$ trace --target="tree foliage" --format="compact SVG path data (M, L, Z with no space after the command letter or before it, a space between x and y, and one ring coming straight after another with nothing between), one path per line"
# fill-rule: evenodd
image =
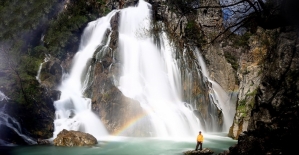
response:
M80 40L80 37L84 29L88 22L97 19L101 14L101 7L104 3L100 0L94 1L93 0L86 2L86 0L77 0L71 2L67 7L56 19L51 22L49 29L46 34L44 40L45 43L44 46L48 51L48 53L55 57L60 58L65 58L67 52L77 52L78 44Z
M39 100L41 94L39 84L35 77L37 73L39 65L43 60L46 54L50 54L58 58L63 58L68 51L76 52L76 48L79 44L80 36L85 26L89 21L93 20L107 12L107 10L103 10L105 0L69 0L66 6L65 0L42 0L36 1L30 0L26 1L20 0L15 0L11 1L7 0L0 1L0 66L0 90L6 94L10 98L12 102L31 105Z
M4 22L1 22L0 27L0 40L8 40L21 39L22 37L26 37L26 34L33 31L38 29L38 28L43 26L44 21L50 16L51 11L56 11L56 8L52 6L54 6L58 0L45 0L33 1L35 2L31 1L33 0L27 1L16 0L12 1L5 0L0 2L0 19Z
M1 64L0 69L1 73L5 75L5 76L1 78L0 86L5 89L6 95L17 103L21 103L29 105L36 102L37 96L36 96L39 85L35 78L38 67L41 62L38 58L35 58L27 54L22 53L20 49L23 45L23 41L19 41L15 43L9 42L2 42L0 49Z

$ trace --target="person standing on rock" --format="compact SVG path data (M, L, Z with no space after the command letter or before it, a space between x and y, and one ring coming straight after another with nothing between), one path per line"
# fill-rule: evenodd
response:
M202 150L202 145L204 138L202 134L201 135L201 131L199 131L199 133L197 137L197 143L195 151L196 150L197 151L200 144L200 149L198 150Z

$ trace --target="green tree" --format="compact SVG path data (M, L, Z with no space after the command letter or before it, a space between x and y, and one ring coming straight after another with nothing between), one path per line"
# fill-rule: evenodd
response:
M34 97L37 92L37 88L39 84L35 78L38 68L39 64L41 63L40 59L32 57L27 54L25 54L20 50L24 43L20 41L15 43L7 42L3 42L0 47L1 66L0 69L4 75L1 79L0 85L5 87L7 90L7 96L12 99L18 103L25 104L29 105L33 103Z

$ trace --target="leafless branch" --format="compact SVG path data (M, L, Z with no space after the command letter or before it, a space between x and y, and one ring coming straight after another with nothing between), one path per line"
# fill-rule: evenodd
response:
M227 27L226 28L225 30L221 32L212 40L207 44L211 44L213 43L221 36L230 30L235 27L238 27L233 31L231 32L229 36L238 30L243 26L249 21L249 18L244 18L235 24L231 25Z

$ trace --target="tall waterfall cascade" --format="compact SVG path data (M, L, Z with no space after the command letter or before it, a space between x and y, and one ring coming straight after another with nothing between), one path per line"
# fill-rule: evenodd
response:
M197 48L196 50L196 54L197 58L202 70L203 75L205 76L209 83L211 83L210 91L209 95L211 102L217 106L217 108L221 110L223 115L223 122L222 131L227 132L230 126L232 125L234 116L236 111L235 112L234 103L235 103L230 95L226 92L223 89L220 85L211 79L210 79L208 71L203 58L199 50Z
M56 109L55 113L55 117L54 125L55 129L53 137L56 137L58 133L64 129L71 130L82 131L91 134L97 138L108 135L108 133L100 120L91 110L91 99L84 97L82 93L84 88L81 78L85 68L88 61L92 57L98 46L100 46L102 42L101 42L107 29L111 29L110 24L110 20L117 11L113 11L106 16L99 19L95 21L90 22L84 31L79 49L75 56L73 61L73 65L69 75L64 75L64 79L59 89L61 92L61 96L60 100L53 102Z
M179 137L194 136L200 128L196 119L191 110L184 106L181 97L180 91L181 87L179 67L176 61L173 57L173 50L164 32L160 32L161 48L154 44L151 36L143 33L150 29L151 10L151 6L147 3L143 1L139 1L138 7L129 8L121 10L119 33L119 52L124 53L123 64L123 70L121 74L119 88L123 94L140 102L141 105L146 112L155 130L152 136L163 137Z
M123 56L121 73L118 82L115 83L119 90L126 96L138 101L146 113L154 130L152 136L157 137L194 137L203 127L190 108L185 105L182 99L182 94L181 73L179 64L174 57L174 50L165 32L159 32L159 46L155 44L152 37L147 33L151 25L151 5L143 0L139 0L137 7L131 7L120 10L115 10L111 12L106 16L94 21L90 22L84 31L78 51L74 57L72 69L69 74L65 74L61 85L59 89L62 92L60 100L53 102L56 108L54 126L55 126L54 137L63 129L81 131L89 133L93 135L97 138L104 136L109 135L103 124L97 116L91 111L91 99L84 97L83 93L86 88L86 85L89 74L85 75L88 62L99 46L108 46L109 42L103 45L104 36L107 29L111 30L110 19L118 12L120 13L119 32L119 43L117 52L121 52ZM212 95L218 102L224 114L224 118L233 119L225 116L227 113L221 102L227 99L222 97L218 90L218 85L209 80L213 85L214 93ZM231 122L224 120L226 126Z

